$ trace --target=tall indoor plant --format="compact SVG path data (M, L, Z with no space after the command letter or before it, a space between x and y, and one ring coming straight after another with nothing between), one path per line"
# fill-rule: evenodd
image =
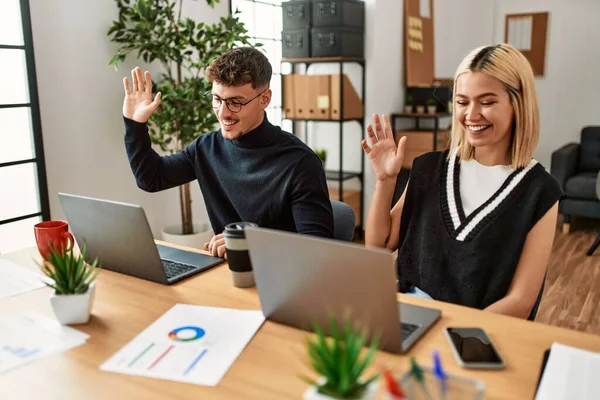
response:
M150 140L164 151L172 153L180 151L200 135L213 130L218 122L209 102L203 95L212 88L204 78L204 69L216 58L239 45L250 45L250 38L237 13L221 18L217 24L207 24L182 16L183 0L115 0L119 10L119 19L114 21L107 33L111 42L117 43L119 47L109 63L117 69L129 53L142 59L147 63L158 62L162 67L162 73L152 82L156 92L161 92L161 105L149 120ZM181 233L185 235L193 233L190 187L189 183L179 187L182 229ZM205 0L211 8L221 0Z

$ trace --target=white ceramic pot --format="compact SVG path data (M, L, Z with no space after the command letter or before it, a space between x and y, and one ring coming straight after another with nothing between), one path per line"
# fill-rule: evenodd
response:
M193 224L194 233L185 235L182 234L182 227L180 223L179 225L168 226L162 230L162 239L163 241L189 247L199 249L203 249L204 243L209 242L214 235L212 229L209 224Z
M421 105L417 105L416 108L417 113L422 114L425 112L425 106Z
M311 386L304 392L303 397L304 400L337 400L332 397L322 394L317 391L317 386ZM377 381L375 381L368 385L366 392L359 400L372 400L376 399L377 391L378 388ZM322 377L319 382L323 381Z
M60 324L64 325L79 324L83 324L88 322L90 317L95 295L95 282L92 282L89 286L87 292L82 294L64 295L57 295L54 291L50 296L50 300L53 311Z
M408 114L412 113L413 111L413 106L406 105L405 107L404 105L404 112Z
M437 106L433 105L435 106L427 106L428 113L431 114L435 114L437 110Z

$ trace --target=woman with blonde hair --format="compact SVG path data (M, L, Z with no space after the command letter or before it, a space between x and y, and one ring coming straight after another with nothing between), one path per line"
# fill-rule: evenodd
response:
M383 116L383 125L377 113L373 116L375 128L369 124L367 132L370 143L363 139L362 146L368 157L377 179L375 191L366 224L366 245L398 250L397 269L399 291L524 318L529 316L542 286L554 238L559 201L564 194L555 179L532 157L539 139L539 110L533 73L528 61L518 50L506 43L474 49L461 63L455 75L453 93L453 122L449 149L443 152L431 152L416 158L412 165L410 179L401 197L390 211L397 176L401 168L406 138L402 138L396 146L387 116Z

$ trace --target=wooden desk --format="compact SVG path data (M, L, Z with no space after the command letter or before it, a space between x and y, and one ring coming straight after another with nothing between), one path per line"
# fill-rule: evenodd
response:
M307 385L297 377L300 372L308 372L302 361L306 332L266 321L217 387L206 387L100 371L99 366L176 303L183 303L243 309L260 309L259 300L255 289L239 289L232 286L227 266L222 265L171 286L166 286L107 271L100 272L92 318L89 323L75 327L91 335L87 343L72 350L39 360L0 376L0 397L13 399L166 399L299 399ZM430 365L432 350L438 349L450 373L481 379L486 383L486 399L532 399L544 350L555 341L600 352L600 337L443 303L399 295L403 302L440 308L443 316L410 351L423 365ZM463 370L454 360L442 330L445 326L479 326L485 328L508 364L504 371ZM52 316L47 288L0 301L0 318L14 312L33 310ZM389 364L399 375L408 369L409 357L380 352L375 362ZM33 268L32 255L38 256L35 248L3 256L15 262Z

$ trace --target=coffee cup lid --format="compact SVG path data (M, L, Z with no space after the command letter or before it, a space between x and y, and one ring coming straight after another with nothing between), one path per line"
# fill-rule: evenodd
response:
M254 223L250 222L234 222L236 223L231 223L225 226L224 233L226 235L234 237L245 237L244 230L247 227L258 227L258 225Z

